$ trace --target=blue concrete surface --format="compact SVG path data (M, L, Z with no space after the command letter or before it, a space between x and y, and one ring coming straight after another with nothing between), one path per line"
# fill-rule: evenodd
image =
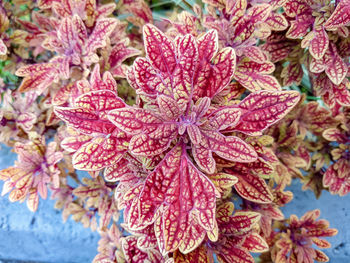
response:
M96 232L92 232L88 229L70 219L65 223L62 222L61 212L54 209L54 200L40 200L39 208L37 212L33 213L28 210L25 203L9 203L8 196L0 197L0 263L12 263L22 261L60 263L70 263L91 262L97 252L97 243L100 237ZM321 217L330 221L330 226L339 229L339 235L327 239L332 243L332 248L323 251L330 257L330 263L345 263L350 262L350 195L342 198L328 194L330 193L324 191L320 199L316 200L312 192L308 191L305 192L301 190L301 185L296 180L289 189L294 192L294 200L283 209L283 211L287 217L292 214L296 214L300 218L306 211L321 208ZM13 165L16 155L10 152L7 147L0 148L0 169ZM2 182L0 182L0 191L2 188Z

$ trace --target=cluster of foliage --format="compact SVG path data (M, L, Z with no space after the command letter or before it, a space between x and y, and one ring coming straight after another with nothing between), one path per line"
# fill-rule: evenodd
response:
M215 262L255 262L251 253L260 253L259 262L328 262L328 257L314 246L327 249L331 245L321 238L335 235L338 230L330 228L327 220L318 220L319 210L310 211L299 219L294 215L286 219L280 208L292 201L293 193L285 189L295 178L319 197L323 189L340 196L350 193L350 0L233 0L173 1L121 0L3 0L0 7L0 141L9 146L18 154L18 161L11 167L0 171L0 179L4 181L2 195L9 193L10 201L26 201L29 210L36 211L40 200L50 193L65 221L69 216L102 235L94 262L161 262L166 263Z

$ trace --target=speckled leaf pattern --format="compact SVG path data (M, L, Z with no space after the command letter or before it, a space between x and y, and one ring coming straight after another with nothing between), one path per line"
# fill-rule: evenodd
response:
M7 47L3 41L4 40L0 39L0 55L5 55L7 52Z
M101 120L95 112L87 110L82 108L55 107L55 114L61 119L67 122L68 126L70 126L74 128L78 131L82 133L87 135L104 134L110 134L117 128L110 122L105 120Z
M163 73L172 74L174 71L177 64L174 49L175 51L174 43L170 40L158 29L154 26L148 24L143 27L144 38L146 54L149 61L154 69L158 70Z
M167 150L171 142L177 134L177 125L172 121L166 121L158 114L150 110L129 107L110 111L108 116L111 121L120 129L133 136L128 147L135 155L152 156L157 155Z
M227 173L237 177L238 181L234 186L237 192L244 198L251 201L264 204L265 203L271 203L273 199L272 193L269 188L264 179L260 178L259 175L255 175L252 168L247 166L243 164L239 164L234 167L224 169L225 173Z
M339 85L344 79L348 71L347 65L346 64L339 55L335 46L332 44L329 48L324 55L322 59L317 60L313 58L311 61L310 66L310 70L315 73L320 73L324 71L328 77L335 85Z
M153 263L160 262L161 258L161 256L158 251L154 249L150 249L145 251L138 248L137 245L137 239L139 239L135 236L130 236L122 239L121 244L125 257L127 261L127 262L140 263L149 262Z
M79 135L77 136L67 137L63 139L61 143L61 147L65 150L69 152L74 152L78 150L81 146L92 139L92 137L87 135Z
M260 253L268 251L269 247L263 237L256 233L252 233L248 236L247 236L243 244L243 246L251 252L256 253Z
M328 168L323 177L323 183L324 187L329 187L329 189L330 193L335 194L339 194L337 195L343 196L349 193L350 191L350 175L349 177L350 161L348 160L342 159L328 167Z
M316 59L321 59L327 51L329 43L328 35L325 30L323 26L316 28L307 35L303 40L300 47L304 48L309 47L309 51L312 56Z
M218 207L217 212L217 220L220 233L221 233L217 243L209 244L214 250L217 255L218 262L230 263L231 262L245 262L254 263L254 258L250 255L249 251L253 251L258 248L262 250L266 250L267 246L264 240L256 233L252 231L257 225L261 217L260 213L248 211L237 211L232 215L234 208L233 202L225 202ZM254 235L254 240L251 236Z
M281 73L281 77L283 78L283 86L289 86L293 84L300 85L303 75L304 75L303 70L300 64L300 63L292 61L285 67L284 67Z
M265 23L267 23L270 28L275 31L281 31L285 30L288 26L288 22L285 17L281 14L273 12L272 12L268 18L266 19Z
M107 119L107 113L113 109L125 107L125 103L118 97L117 97L116 93L108 90L101 90L99 91L95 91L86 93L78 98L74 101L74 106L79 108L83 108L87 110L92 111L98 112L99 118L105 120Z
M199 246L198 248L191 252L187 254L182 254L181 252L177 251L175 251L174 256L174 262L177 263L190 263L194 262L209 263L213 261L212 255L208 253L207 254L207 250L205 246Z
M257 135L259 134L268 127L275 123L282 118L299 102L300 96L298 92L292 91L260 91L251 94L238 104L238 106L242 111L240 122L238 124L234 129L245 133L251 135Z
M338 28L342 26L348 25L350 22L350 1L348 0L341 0L337 5L333 13L332 14L328 19L324 25L326 29L333 29Z
M72 158L72 163L75 169L88 171L92 171L99 170L106 167L111 165L120 160L125 152L127 151L127 147L123 143L123 141L119 138L112 137L108 138L100 137L99 139L98 137L93 140L86 143L78 149L75 153ZM124 142L127 142L127 138L125 138Z
M156 228L158 239L164 242L164 247L165 251L172 252L181 246L181 250L186 251L191 247L191 242L184 246L183 243L187 238L189 227L193 226L194 221L197 221L203 231L211 231L215 226L215 210L216 206L215 201L216 198L214 185L192 164L182 146L178 145L170 151L155 169L147 178L139 197L134 201L129 212L128 220L130 229L137 229L142 228L154 222L156 213L160 213L160 222L158 222L159 228Z
M313 18L308 14L304 14L297 16L296 19L290 22L291 23L287 33L286 34L287 37L293 39L297 39L305 36L313 22Z
M87 49L87 53L92 52L93 52L98 48L102 47L106 45L106 39L113 31L117 25L119 21L113 18L102 18L97 21L93 31L89 37L89 38L86 44Z
M273 63L269 62L258 63L247 58L244 58L238 63L237 68L234 74L234 77L239 83L250 91L253 92L261 90L281 90L281 87L276 78L267 74L271 74L274 71L275 67Z
M202 156L197 154L197 151L202 152L204 147L208 152L207 156L212 160L212 152L214 152L221 157L227 160L239 162L251 162L257 159L257 155L254 149L242 140L237 137L231 136L223 136L220 132L202 130L202 141L199 146L197 146L193 149L194 157L198 165L208 173L213 173L215 167L211 168L210 170L206 170L204 164L208 161L205 159L206 155Z
M33 90L42 90L46 88L53 83L58 74L57 66L53 63L44 63L42 64L38 64L26 66L20 68L16 71L16 75L24 78L19 88L19 92L25 92Z

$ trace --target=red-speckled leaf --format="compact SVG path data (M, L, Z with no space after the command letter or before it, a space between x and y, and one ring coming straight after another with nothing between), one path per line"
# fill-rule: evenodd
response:
M159 225L161 227L158 240L164 241L164 247L167 252L174 252L179 246L186 252L187 248L182 246L183 240L187 238L188 233L186 231L196 220L203 230L210 231L214 229L215 225L216 193L214 185L192 164L187 155L185 149L181 146L176 146L171 150L147 178L143 189L139 197L133 203L128 216L129 225L131 229L137 229L142 228L153 223L155 219L155 215L159 212L161 217Z
M129 162L127 159L124 158L112 165L107 167L104 171L104 177L106 181L111 182L115 182L120 180L124 180L125 178L129 178L129 176L135 177L134 173L135 171L130 169Z
M345 78L348 71L348 68L346 64L338 54L337 54L330 58L329 63L327 62L326 61L327 67L325 71L325 72L331 81L336 85L337 85L341 84L344 79Z
M132 3L126 4L124 3L128 11L132 14L131 16L127 16L126 19L128 21L135 26L137 26L141 28L144 24L149 23L153 24L152 10L151 9L147 2L143 1L129 1Z
M126 262L138 263L153 262L161 262L162 257L158 251L154 249L147 249L146 251L142 250L137 247L137 243L138 237L136 236L130 236L123 238L121 241L121 245L125 258Z
M282 31L288 28L288 22L286 19L283 15L283 14L272 12L271 13L267 19L265 21L270 28L271 30L278 31Z
M247 14L250 18L250 22L253 23L264 21L269 17L271 11L271 7L270 4L256 4L258 5L253 5L252 7L248 9Z
M162 118L154 112L150 110L130 107L118 109L109 112L108 119L112 122L119 128L128 133L134 135L142 133L146 133L148 134L155 131L163 122Z
M157 101L159 108L160 113L165 117L169 120L174 120L178 118L182 113L182 112L179 107L177 101L170 97L162 95L161 95L157 97Z
M114 3L109 3L111 4L107 4L99 5L97 9L98 17L106 17L112 14L116 7L116 4Z
M141 51L135 48L129 47L127 46L125 42L120 42L113 46L113 47L110 53L108 60L111 67L112 68L116 66L121 64L122 62L128 58L142 54L141 53Z
M331 245L328 241L315 237L313 237L312 240L312 242L320 248L330 248L331 246Z
M82 41L83 40L78 38L80 33L80 35L85 35L81 37L84 39L88 36L87 35L86 29L81 19L78 15L74 15L74 18L69 17L65 17L61 23L59 28L57 32L57 36L63 45L64 48L70 48L74 50L79 49L81 50L81 45ZM74 19L76 25L73 24L73 20ZM75 26L79 26L76 29ZM78 31L78 30L82 32L76 32Z
M140 108L127 107L110 111L108 115L108 119L112 122L119 128L124 131L132 135L145 134L149 135L152 138L158 138L161 136L166 137L171 136L175 128L175 123L171 121L166 121L157 113L151 110L144 109Z
M281 73L281 77L283 78L283 86L290 86L293 84L300 85L303 75L303 70L301 64L297 61L292 61L285 67L284 67Z
M336 85L324 74L320 74L315 80L314 85L316 90L321 94L326 105L332 108L343 105L344 106L350 106L350 83L348 79L344 78L343 82L338 85Z
M236 247L236 242L231 239L226 242L226 243L217 254L217 258L219 263L229 263L233 262L246 263L254 263L255 261L253 257L250 254L245 248L240 248Z
M125 104L122 99L119 98L116 93L108 90L101 90L99 91L94 91L84 94L76 99L74 102L74 106L79 108L83 108L89 111L98 112L98 115L101 120L107 120L107 113L112 110L125 107Z
M228 85L232 78L235 70L236 64L236 55L234 49L227 47L228 48L221 49L216 55L212 61L214 65L213 69L212 67L213 73L213 82L210 84L212 85L210 94L207 94L208 97L213 97Z
M82 133L87 135L102 134L106 135L111 134L117 129L114 124L107 120L101 120L99 117L97 112L88 110L84 108L73 108L59 107L55 107L54 111L57 116L58 117L66 122L70 126L74 128L78 131Z
M26 113L22 113L17 117L16 122L19 126L20 126L26 131L27 131L31 130L34 124L37 120L37 118L35 114L28 112L24 112Z
M133 135L128 148L135 154L145 156L149 155L152 156L157 155L163 152L167 149L177 133L177 125L171 121L167 121L153 111L144 109L128 107L126 108L118 109L110 111L108 115L109 120L122 130L129 134Z
M293 244L291 240L286 238L282 238L284 239L278 239L280 240L276 241L276 246L278 249L278 251L275 256L274 259L276 262L287 262L288 256L288 255L292 249Z
M124 154L127 150L127 147L123 143L127 142L127 137L123 140L120 138L111 137L107 138L99 137L91 141L86 143L80 148L76 151L72 158L72 163L75 169L89 171L94 171L102 169L115 163L121 159Z
M183 110L185 110L188 103L191 98L192 92L192 88L193 76L196 69L198 58L198 48L195 39L192 35L186 35L176 41L178 54L177 55L179 61L173 73L173 77L174 81L173 86L173 91L174 97L179 107Z
M297 39L305 36L313 22L313 17L307 14L305 14L296 17L296 20L290 22L290 26L286 34L286 37L292 39Z
M61 143L61 147L65 150L69 152L73 152L77 151L80 147L92 139L92 137L87 135L79 135L77 136L67 137L63 139L63 140Z
M273 199L272 195L269 188L264 179L260 178L258 175L254 175L249 167L243 164L237 165L231 168L224 168L224 172L235 176L238 178L238 182L234 186L237 192L244 198L251 201L258 203L271 203Z
M234 210L234 204L231 202L226 202L217 207L217 215L216 213L217 221L218 223L223 222L228 222L230 219Z
M268 61L268 56L266 52L262 50L258 47L254 46L249 46L244 48L244 55L250 59L251 60L257 63L263 63L267 61Z
M336 8L332 14L328 19L324 25L326 29L335 29L344 26L348 25L350 22L350 1L348 0L342 0L337 4Z
M318 262L329 262L329 257L323 252L319 250L315 249L314 252L315 250L316 255L314 259L315 260Z
M198 247L198 248L191 252L187 254L183 254L177 250L177 251L174 252L174 257L173 255L174 261L174 263L192 263L196 262L205 263L210 263L214 261L213 257L211 253L208 253L206 246L202 245Z
M304 13L306 13L310 10L309 3L301 0L288 0L284 3L283 7L287 16L291 17L295 17Z
M270 62L258 63L253 61L248 58L244 58L238 63L237 68L234 74L234 78L243 86L252 92L258 91L263 89L268 90L281 90L281 87L276 78L272 76L267 75L272 73L275 69L274 64Z
M172 140L174 139L177 133L176 126L171 126L166 128L166 134L161 133L155 138L151 137L146 134L139 134L132 137L129 144L129 148L131 152L135 155L147 157L159 155L168 149Z
M38 0L38 7L41 9L48 9L52 7L52 5L54 2L58 2L60 0Z
M337 194L341 196L343 196L349 193L350 191L350 177L349 172L350 168L350 164L349 160L344 159L340 159L329 167L328 168L323 177L323 183L324 187L329 187L329 190L331 194Z
M254 149L242 140L237 137L233 136L224 136L220 133L216 131L208 130L201 130L202 134L202 140L200 145L193 145L193 150L194 158L199 167L211 175L215 170L215 162L212 156L212 152L214 152L222 158L232 161L239 162L251 162L257 160L257 154Z
M310 71L314 73L322 73L327 67L324 60L327 55L328 57L328 54L324 56L323 59L320 59L318 60L314 58L311 58L310 67Z
M309 51L312 56L316 59L321 59L324 55L328 49L329 41L328 35L325 30L323 26L315 28L302 40L301 45L302 48L306 48L309 47Z
M260 253L268 251L269 247L264 239L258 234L253 232L246 237L244 242L242 246L251 252L256 253Z
M237 106L242 110L241 119L234 129L238 131L243 132L250 135L259 135L264 130L284 117L298 102L300 98L300 94L295 91L259 91L249 95L242 101Z
M133 70L134 68L134 75L136 83L142 91L142 92L147 94L148 96L152 96L156 97L157 93L158 94L172 95L172 92L170 84L170 78L162 78L152 66L150 62L145 58L140 58L140 57L135 60Z
M36 189L33 188L29 191L27 201L27 206L30 211L35 212L37 210L39 202L39 197L38 193Z
M1 38L0 41L0 55L5 55L7 52L7 48L5 44Z
M217 174L208 175L208 176L212 182L213 182L217 189L220 193L224 193L226 190L226 189L230 188L235 184L238 182L238 178L235 176L230 174L224 173L215 173Z
M241 112L240 109L236 108L225 107L223 108L218 110L212 113L210 117L208 119L208 125L210 128L218 131L223 130L234 127L238 122L239 121L241 116Z
M205 237L206 231L198 223L194 214L189 220L188 225L183 232L187 234L181 238L181 242L177 249L181 252L185 254L190 252L197 248L201 244ZM159 248L162 254L167 254L167 252L165 240L166 241L164 234L168 231L163 227L165 226L164 222L160 216L156 221L154 227L157 238L159 241ZM170 217L166 210L163 217ZM174 242L178 244L178 239ZM178 245L175 243L174 247Z
M325 66L326 66L325 71L326 74L329 78L335 85L339 85L343 81L347 74L348 70L348 68L346 64L337 52L336 46L332 44L329 47L323 58L323 62Z
M197 125L188 125L186 129L191 141L194 145L199 145L202 139L201 132Z
M269 52L271 62L276 63L274 62L280 61L287 57L292 50L295 44L294 41L288 40L285 36L284 34L280 33L278 34L273 34L269 37L267 39L265 43L261 45L260 44L260 48L265 51Z
M227 217L221 218L223 219L218 218L218 223L220 227L220 232L225 235L237 235L248 232L249 231L260 221L261 216L262 215L256 212L237 211L239 212L235 212L233 216L229 215Z
M173 42L162 32L154 26L150 24L148 24L143 27L143 33L145 45L146 54L152 66L156 69L163 73L172 74L175 68L177 63L175 53L175 48Z
M200 97L209 97L211 98L224 89L228 85L232 78L235 70L236 62L236 57L234 49L228 47L219 51L211 61L206 57L199 57L199 63L196 74L195 73L193 84L194 88L193 93L194 98L197 99ZM206 55L212 56L213 51L208 54L204 53Z
M222 105L227 105L229 101L240 98L241 96L246 90L244 87L237 82L232 82L223 90L210 100L214 103Z
M90 89L93 91L102 90L106 90L113 91L115 95L117 92L117 83L109 71L104 72L102 79L101 77L99 64L96 64L92 72L91 71L90 82ZM85 94L89 91L84 91Z
M218 50L218 40L217 31L215 30L209 30L209 31L197 40L198 46L199 57L202 58L206 58L209 62L213 59L216 54Z
M246 0L239 0L235 1L233 0L228 0L230 1L226 1L226 12L231 15L230 22L234 24L234 23L242 17L245 13L247 8L247 4L248 4Z
M86 49L87 53L94 52L98 48L104 47L106 44L106 39L113 31L117 25L119 21L113 18L102 18L98 20L97 20L96 24L86 44Z
M155 226L151 225L147 227L134 233L142 235L138 237L137 245L139 248L144 250L148 248L156 248L157 246L157 239L155 233L154 227ZM131 234L133 231L130 230Z
M324 138L329 141L334 141L340 143L346 143L348 139L347 138L347 137L340 129L336 128L330 128L326 130L322 134Z
M225 5L225 1L219 0L203 0L203 2L208 4L219 9L222 9L226 7Z
M347 79L343 79L345 80L337 86L333 84L333 92L336 99L338 103L342 106L349 107L350 105L350 83Z
M192 153L195 161L199 168L206 172L206 173L211 174L215 172L215 170L216 164L211 151L204 147L195 143L192 146Z
M21 77L25 77L22 82L19 88L19 92L26 92L32 90L36 90L41 91L50 86L57 77L58 76L57 65L53 63L45 63L41 64L38 64L26 66L20 68L16 71L16 75Z

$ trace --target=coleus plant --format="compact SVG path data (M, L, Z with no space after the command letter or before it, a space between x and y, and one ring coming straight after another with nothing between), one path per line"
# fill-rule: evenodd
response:
M19 158L14 166L0 171L0 179L4 181L3 194L9 193L10 201L26 201L32 211L37 210L40 197L45 199L50 191L57 201L55 207L63 210L64 221L70 216L101 235L96 262L255 262L251 253L261 253L260 262L325 262L329 260L323 252L312 247L327 248L331 244L319 238L337 234L324 219L317 221L319 210L309 212L299 219L295 216L285 219L281 208L293 199L293 194L285 188L296 178L301 180L304 189L312 189L318 197L323 189L342 196L350 192L349 169L349 40L349 4L347 0L332 2L216 0L197 1L192 9L173 14L159 22L154 19L159 6L141 0L107 1L83 0L41 0L36 3L21 0L25 7L18 11L15 1L5 1L0 10L0 54L7 62L3 65L8 74L1 74L0 140L13 147ZM21 84L13 74L23 78ZM86 175L77 174L79 170L86 171ZM18 14L14 24L11 19Z

